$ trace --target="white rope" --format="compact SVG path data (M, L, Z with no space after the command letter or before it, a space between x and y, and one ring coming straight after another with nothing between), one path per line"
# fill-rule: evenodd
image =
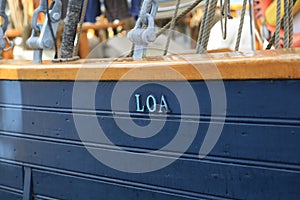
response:
M241 16L240 22L239 26L237 39L235 47L235 51L238 51L240 46L241 37L244 23L246 8L247 4L247 0L243 0L243 4Z

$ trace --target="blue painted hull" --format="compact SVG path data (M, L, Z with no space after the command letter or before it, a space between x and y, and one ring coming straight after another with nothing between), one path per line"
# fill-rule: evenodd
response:
M145 139L136 139L124 133L115 122L116 117L126 121L133 119L136 124L147 125L150 119L148 113L137 113L133 96L129 104L129 114L126 109L113 113L111 109L111 98L116 82L100 82L97 88L95 100L96 113L88 104L76 108L72 107L73 81L0 81L0 199L21 199L30 190L35 199L166 199L300 199L300 92L300 80L224 80L227 104L226 118L223 130L217 143L209 154L204 159L199 159L198 154L210 123L218 123L219 116L211 115L211 102L206 84L202 81L194 81L190 83L196 94L199 103L200 117L191 113L181 113L180 104L173 93L167 89L156 84L143 87L135 91L143 97L151 94L158 99L164 94L170 108L164 128L155 136ZM174 138L180 123L200 125L194 140L186 152L170 165L156 171L145 173L133 173L121 172L105 165L93 157L81 141L74 123L74 116L82 115L89 117L97 113L98 121L114 145L128 152L150 152L161 148ZM85 141L94 146L96 151L103 154L108 151L119 151L109 144L92 141ZM157 157L169 159L178 153L173 148L159 153ZM133 82L121 82L130 94L135 93L130 89ZM175 87L182 88L182 82L168 82ZM26 178L26 169L31 169L30 179ZM183 96L187 91L178 89ZM88 128L87 132L96 131Z

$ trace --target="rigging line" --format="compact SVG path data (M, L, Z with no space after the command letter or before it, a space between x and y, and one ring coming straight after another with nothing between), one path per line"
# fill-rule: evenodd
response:
M200 27L199 28L198 38L197 41L196 52L199 53L200 51L201 46L202 48L202 42L203 34L205 26L205 22L207 19L208 10L209 4L209 0L206 0L205 6L202 18Z
M180 4L180 0L177 0L176 8L175 9L172 20L171 19L171 23L168 36L165 49L164 54L165 55L167 55L170 44L171 38L173 36L173 32L175 28L176 23L176 19L178 12Z
M222 35L223 40L225 40L227 37L227 21L228 19L232 19L232 17L230 15L230 0L225 0L223 5L223 3L222 0L220 0L221 19L220 20ZM223 17L224 19L224 24L223 21Z
M288 3L289 3L289 7L288 11L289 15L289 43L288 47L290 48L293 48L293 31L294 33L293 26L293 4L292 0L289 0Z
M49 9L48 7L49 3L48 0L46 0L46 9L48 21L47 23L50 29L51 36L54 44L55 52L54 59L57 59L58 57L58 52L57 39L56 39L52 25L52 21L50 15ZM52 2L50 7L52 7L52 5L53 5L55 1Z
M288 48L289 44L289 15L290 17L289 12L289 0L284 0L284 19L283 17L284 23L284 46L282 47L287 48Z
M254 16L253 9L253 1L251 0L249 0L249 10L250 24L249 22L250 26L251 40L251 47L254 52L255 48L255 33L254 29L255 25L254 26L254 22L253 18L254 20L253 14Z
M197 7L199 3L203 1L204 0L195 0L195 2L191 5L179 15L178 15L175 20L176 24L178 22L185 16L190 12L196 7ZM158 37L162 34L170 27L171 23L171 21L163 27L157 34L156 32L156 37Z
M275 41L275 33L274 33L269 41L268 46L267 44L266 50L272 49L271 48L273 45ZM298 0L290 0L292 1L291 5L292 3L291 8L292 11L295 4L297 1ZM282 29L283 25L283 21L282 20L280 26ZM291 32L292 34L294 33L292 32ZM293 31L293 26L292 29ZM293 41L293 36L292 39Z
M79 28L77 36L77 39L75 47L73 51L73 57L79 56L78 55L79 48L81 33L82 33L82 29L84 21L85 16L86 14L88 2L88 0L84 0L82 9L81 16L79 24Z
M281 22L281 0L277 0L276 15L276 23L275 38L275 49L278 49L280 45L280 38Z
M214 24L214 19L216 11L217 1L218 0L211 0L209 8L208 17L205 22L204 33L203 31L202 45L203 48L200 48L200 51L196 53L198 53L202 54L206 52L208 44L208 40L209 40L211 30Z
M241 16L239 27L238 32L238 34L235 47L235 51L238 51L240 46L241 38L242 33L243 29L244 22L246 9L247 4L247 0L243 0L243 4Z

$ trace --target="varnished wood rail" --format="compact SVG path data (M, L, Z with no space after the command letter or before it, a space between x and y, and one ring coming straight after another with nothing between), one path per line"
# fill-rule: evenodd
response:
M58 63L54 64L49 61L39 65L32 64L31 61L0 61L0 79L5 80L101 80L105 81L118 80L126 80L130 81L135 80L139 81L150 80L176 81L183 80L209 80L220 79L229 80L258 79L300 79L300 49L294 49L290 50L279 50L261 51L244 53L240 52L220 53L201 55L194 54L174 55L163 57L148 58L141 61L134 61L128 58L112 60L111 59L95 60L82 60L70 63Z

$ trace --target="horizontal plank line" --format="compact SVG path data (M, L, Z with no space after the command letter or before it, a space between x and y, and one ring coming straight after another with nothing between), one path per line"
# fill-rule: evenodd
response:
M169 121L174 120L178 120L190 122L190 121L199 122L217 122L236 123L240 124L241 123L245 124L264 125L271 125L278 126L276 125L296 126L300 126L300 119L290 118L292 119L282 118L276 118L258 117L236 116L227 116L205 115L196 116L194 115L185 115L171 114L167 114L167 118ZM28 111L44 112L55 113L69 114L86 115L94 115L108 117L117 117L127 119L127 118L134 119L144 119L149 116L148 114L136 113L129 113L121 111L102 111L96 110L96 111L84 109L60 108L53 108L38 106L27 106L8 104L0 104L0 108L9 109L7 108L18 110L18 109ZM151 119L154 120L165 119L166 117L159 114L151 114Z
M196 161L205 163L226 164L230 163L232 165L240 166L244 166L274 170L288 170L294 173L300 173L300 165L294 164L290 164L277 162L265 161L261 161L248 159L234 158L229 158L217 156L207 156L203 159L199 159L199 155L185 152L184 155L182 152L168 151L165 150L163 151L160 150L150 155L168 158L175 158L180 157L180 159L185 160ZM118 147L107 144L100 144L89 142L84 142L79 141L63 139L59 139L47 137L18 133L6 132L0 131L0 136L18 138L28 140L32 140L52 143L69 145L81 147L98 148L96 149L103 150L120 151L119 148L121 148L128 153L137 154L145 154L146 157L149 152L155 149L143 148L137 148L125 146L118 146Z
M33 164L29 163L5 159L0 158L0 162L2 162L23 166L30 167L34 170L35 169L37 170L54 173L58 175L62 174L71 176L75 178L81 177L89 180L100 181L107 183L118 185L122 187L126 186L127 187L139 189L145 189L150 190L154 192L158 192L163 193L174 195L180 195L191 198L210 199L223 200L228 199L228 198L211 195L203 194L181 190L164 187L136 182L123 180L119 179L111 178L100 176L88 174L72 171L55 168L38 165Z
M35 199L46 200L61 200L59 199L58 199L51 197L40 195L34 195L35 198L33 199L37 200Z
M19 195L22 195L23 193L23 191L18 189L2 185L0 185L0 190L4 190L9 192L12 193ZM8 163L7 161L6 163ZM10 164L12 164L11 162Z

